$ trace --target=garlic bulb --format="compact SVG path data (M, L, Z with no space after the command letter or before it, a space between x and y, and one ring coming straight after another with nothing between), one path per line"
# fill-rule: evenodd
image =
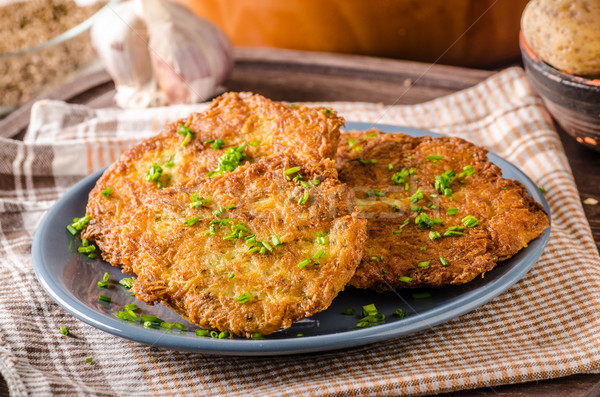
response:
M91 36L92 42L107 71L114 80L116 89L115 102L122 107L143 107L183 103L194 103L206 100L224 90L221 86L226 80L231 72L233 61L232 48L227 38L215 25L195 15L186 7L168 0L133 0L116 5L99 17L92 27Z

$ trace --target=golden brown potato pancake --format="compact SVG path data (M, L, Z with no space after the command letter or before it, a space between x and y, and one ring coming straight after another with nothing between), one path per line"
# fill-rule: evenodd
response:
M187 119L180 120L165 127L159 135L144 141L122 155L119 160L107 169L90 193L86 211L92 219L81 236L93 241L101 250L103 259L114 265L121 265L121 253L118 236L120 229L130 222L132 213L144 202L147 196L159 190L192 179L204 178L210 172L220 168L219 159L229 150L243 146L244 162L253 163L264 157L290 149L318 160L334 157L339 140L339 128L345 121L334 112L322 107L311 108L274 102L259 95L248 93L227 93L215 99L207 111L190 115ZM124 271L131 271L125 266Z
M365 234L365 221L359 218L350 189L338 181L332 160L317 160L287 152L269 157L217 177L192 180L172 188L167 188L150 196L121 229L122 263L137 275L133 289L138 299L148 303L162 302L192 322L202 327L248 336L256 332L268 334L327 308L335 297L349 281L360 261Z
M367 220L367 239L362 260L349 285L383 291L399 288L434 287L466 283L495 267L497 262L511 257L542 233L549 225L549 219L542 206L533 200L520 182L502 178L501 170L488 160L486 150L458 138L413 137L403 134L389 134L374 130L365 132L354 131L342 134L336 162L340 180L354 189L357 205Z

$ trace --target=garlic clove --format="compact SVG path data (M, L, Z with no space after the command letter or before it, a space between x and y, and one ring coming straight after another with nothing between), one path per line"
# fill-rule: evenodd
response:
M193 103L206 100L222 91L222 85L231 73L233 62L232 47L225 35L214 25L208 21L196 16L187 8L179 4L166 0L142 0L146 22L148 29L150 54L154 70L154 75L159 88L166 96L169 103Z
M141 87L154 80L151 65L150 54L147 47L148 35L140 1L131 1L118 4L105 10L94 23L91 29L91 43L103 62L106 70L113 79L116 85L124 84L135 87Z

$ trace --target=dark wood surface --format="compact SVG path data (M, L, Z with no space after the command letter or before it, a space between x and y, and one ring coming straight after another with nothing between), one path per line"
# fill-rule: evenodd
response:
M368 57L265 49L237 49L234 71L227 84L227 89L234 91L252 91L276 100L297 101L366 101L387 104L410 104L419 103L469 87L492 75L496 71L471 69ZM583 397L600 396L600 375L579 374L557 379L450 393L442 396L463 397L496 396L508 397L535 396L553 397L564 396ZM600 154L581 145L556 126L568 157L582 201L592 197L600 202ZM45 97L101 108L113 106L114 87L108 75L103 72L97 72L67 83ZM27 104L19 109L0 122L0 136L19 139L27 129L31 104ZM600 246L600 205L583 205L597 245ZM6 384L0 376L0 396L8 395Z

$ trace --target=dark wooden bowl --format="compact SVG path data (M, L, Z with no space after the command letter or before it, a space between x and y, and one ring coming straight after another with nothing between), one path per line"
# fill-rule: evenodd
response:
M600 79L593 79L572 75L556 69L539 59L527 44L521 32L519 39L522 57L526 75L529 82L542 98L550 113L562 128L579 142L600 152Z

